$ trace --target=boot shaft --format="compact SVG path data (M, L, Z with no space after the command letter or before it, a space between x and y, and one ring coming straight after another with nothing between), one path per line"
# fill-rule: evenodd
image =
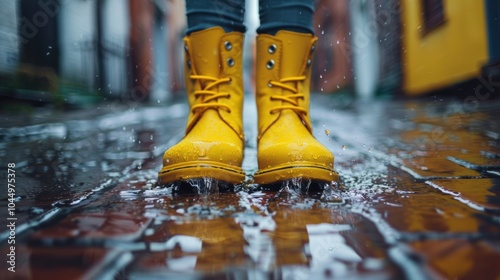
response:
M185 51L184 62L184 72L186 88L189 103L191 110L187 120L186 134L190 132L199 119L204 117L206 110L215 110L221 119L228 125L243 139L242 111L243 97L242 53L243 51L243 34L239 32L235 32L225 33L221 27L215 27L190 34L184 38L184 47ZM205 103L216 103L221 104L221 107L201 107L197 109L192 109ZM206 91L228 94L227 96L215 98L209 94L202 94ZM217 83L217 79L228 79L227 82Z
M312 60L315 48L317 38L309 34L286 31L280 31L274 36L263 34L257 37L256 91L256 97L259 121L258 130L259 140L269 127L281 117L288 115L296 115L291 118L297 118L311 133L312 130L309 111L310 103L310 81Z
M259 169L254 175L254 182L266 186L274 187L285 182L304 179L308 182L318 181L330 183L338 179L338 175L334 170L334 156L327 148L313 137L310 116L310 85L312 58L317 40L313 35L280 30L275 36L267 35L259 35L257 39L257 78L256 82L257 92L256 97L259 117L257 154Z

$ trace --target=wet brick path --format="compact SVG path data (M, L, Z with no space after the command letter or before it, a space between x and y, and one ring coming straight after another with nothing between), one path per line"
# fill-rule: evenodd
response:
M341 201L331 201L321 194L303 194L292 191L266 192L251 184L246 184L229 193L194 195L175 195L170 188L156 188L155 183L163 151L182 138L188 107L181 102L155 107L135 107L113 104L81 112L56 113L49 111L38 111L30 116L2 113L0 121L1 188L0 220L3 225L15 221L15 273L8 271L11 233L4 225L0 233L2 261L0 279L187 279L195 278L224 279L320 279L324 278L415 279L500 279L500 101L488 100L472 103L461 100L374 101L367 103L329 96L316 96L312 103L312 114L316 137L335 153L337 169L343 181L336 194L342 197ZM256 171L256 113L251 98L247 98L245 107L246 145L244 168L249 175ZM8 163L15 163L15 188L13 217L8 215Z

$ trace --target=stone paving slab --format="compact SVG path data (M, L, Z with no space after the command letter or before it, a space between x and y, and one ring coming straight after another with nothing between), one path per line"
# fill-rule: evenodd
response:
M445 233L450 235L467 233L474 234L481 230L483 233L500 234L500 229L494 222L477 218L485 213L473 208L472 208L449 195L443 194L422 183L416 185L405 193L401 195L396 193L391 195L387 195L382 199L374 207L379 213L383 213L388 224L399 232L417 234L407 236L408 239L416 238L422 234L431 233Z
M458 239L449 239L445 240L429 240L413 242L410 245L417 255L421 257L424 264L436 278L453 279L500 279L500 271L498 267L498 259L500 259L500 243L497 241L470 240Z
M113 239L125 241L131 241L141 237L142 233L152 220L142 216L135 216L125 213L108 213L77 213L69 215L61 221L49 228L42 229L33 234L30 238L44 240L46 241L60 239L75 239L84 240Z
M123 269L131 259L131 254L119 250L94 247L74 247L70 246L60 247L28 247L24 246L18 246L18 259L15 273L8 272L4 269L0 274L0 278L5 279L55 279L62 277L65 279L95 279L105 277L113 276L116 271L110 270L115 267Z
M415 179L422 180L440 178L464 178L479 177L480 173L479 172L459 165L451 161L446 158L438 158L418 157L420 158L405 159L402 167L401 168L411 174Z
M461 180L436 180L427 182L427 184L443 192L452 196L456 199L468 205L473 208L481 210L490 210L500 213L500 179L463 179Z

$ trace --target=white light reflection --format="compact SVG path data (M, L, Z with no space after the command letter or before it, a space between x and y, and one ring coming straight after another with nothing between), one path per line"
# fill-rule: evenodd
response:
M167 261L167 266L170 270L175 271L193 271L196 265L197 260L197 256L182 256L184 257L174 258L169 258Z
M202 252L202 240L196 237L184 235L175 235L163 243L150 243L150 250L154 252L157 251L161 251L172 250L176 247L180 248L182 252L190 254L196 254ZM177 258L167 258L166 262L167 266L170 270L177 271L193 271L196 265L197 259L197 255L188 255Z
M266 271L270 269L274 264L275 258L275 249L271 239L265 231L274 231L276 227L276 223L271 216L262 216L252 213L243 213L236 217L236 222L239 223L243 230L243 235L248 244L244 247L244 251L252 260L257 266L257 267Z
M263 202L262 197L265 193L259 192L249 194L245 192L240 192L239 195L240 196L239 205L247 209L247 211L235 215L235 222L240 225L243 231L243 236L248 245L244 247L245 254L251 258L258 268L265 271L269 271L274 266L276 257L275 248L271 238L267 232L273 232L276 228L276 223L273 218L262 203ZM264 215L260 215L254 212L254 208L261 210Z
M362 258L347 244L344 237L338 232L351 230L351 226L344 224L326 224L311 224L306 226L309 237L309 242L308 247L306 244L306 254L310 255L311 259L310 268L310 273L318 276L317 280L325 276L325 271L329 271L336 277L346 276L349 271L348 263L354 263L361 262Z

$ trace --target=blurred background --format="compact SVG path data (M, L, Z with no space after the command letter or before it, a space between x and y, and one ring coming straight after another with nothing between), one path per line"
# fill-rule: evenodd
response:
M186 26L183 0L11 0L0 3L0 96L3 110L10 103L45 104L67 107L84 107L107 100L160 103L183 94L182 39ZM445 94L476 90L476 95L498 86L500 73L500 0L317 0L314 28L319 42L314 64L312 86L314 91L326 94L343 94L360 98L412 96L428 95L438 92ZM247 0L246 73L246 93L252 93L252 67L255 30L259 25L257 0Z

